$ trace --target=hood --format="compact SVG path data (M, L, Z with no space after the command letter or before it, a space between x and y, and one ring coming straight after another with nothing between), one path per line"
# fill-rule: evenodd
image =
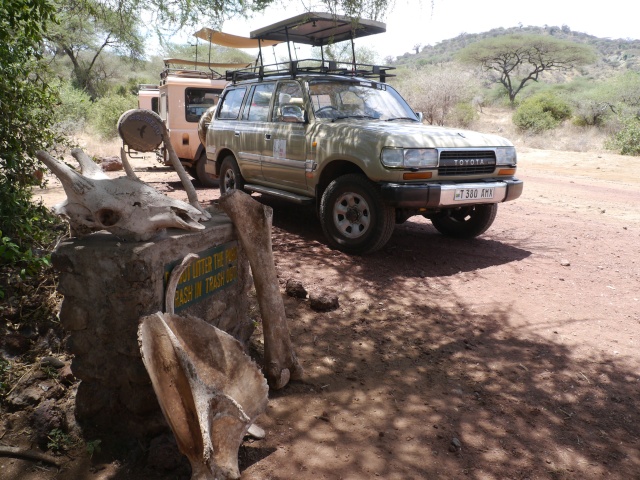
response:
M353 138L360 141L373 142L382 147L425 148L465 148L513 146L511 142L504 138L496 135L486 134L463 129L432 126L403 120L391 121L345 119L332 122L323 122L321 129L331 136L337 135L346 138Z

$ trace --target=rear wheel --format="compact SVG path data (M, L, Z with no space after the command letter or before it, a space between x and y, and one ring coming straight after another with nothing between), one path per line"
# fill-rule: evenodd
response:
M371 253L381 248L386 244L394 230L395 222L395 210L385 205L377 187L364 176L356 174L349 174L337 178L329 184L322 197L320 205L320 218L323 230L331 246L348 253L359 254Z
M206 172L205 168L207 161L206 153L207 152L203 151L194 168L196 175L196 177L199 181L204 187L213 188L217 188L219 185L218 177L214 175L210 174Z
M235 158L230 155L223 159L221 166L219 184L221 194L236 189L242 191L244 187L245 181L241 174Z
M497 213L498 204L482 204L478 205L465 206L457 208L444 210L435 215L430 217L433 225L439 232L447 236L458 238L473 238L482 234L492 225Z

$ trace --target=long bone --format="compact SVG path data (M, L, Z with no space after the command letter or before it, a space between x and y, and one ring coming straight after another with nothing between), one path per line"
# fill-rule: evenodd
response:
M298 380L303 377L303 369L297 359L290 337L283 300L280 293L273 259L271 237L272 209L257 202L244 192L233 190L221 196L219 203L224 212L231 218L241 243L247 255L253 276L263 324L265 352L264 371L270 386L275 389L283 388L291 379Z

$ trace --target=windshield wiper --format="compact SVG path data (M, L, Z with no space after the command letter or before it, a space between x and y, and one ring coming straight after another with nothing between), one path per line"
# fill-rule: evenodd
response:
M378 118L372 116L366 115L342 115L336 117L332 119L332 122L337 120L348 119L346 118L365 119L376 119Z
M395 118L391 118L384 120L390 122L388 121L402 120L406 120L417 121L417 119L416 118L406 117L393 117Z

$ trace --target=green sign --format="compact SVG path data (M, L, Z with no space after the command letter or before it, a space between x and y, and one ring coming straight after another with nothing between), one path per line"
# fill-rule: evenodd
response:
M238 245L235 240L198 253L199 258L191 263L181 276L176 289L174 301L176 312L196 303L235 283L238 277ZM180 259L165 265L164 272L164 279L165 293L170 273L176 265L180 264Z

